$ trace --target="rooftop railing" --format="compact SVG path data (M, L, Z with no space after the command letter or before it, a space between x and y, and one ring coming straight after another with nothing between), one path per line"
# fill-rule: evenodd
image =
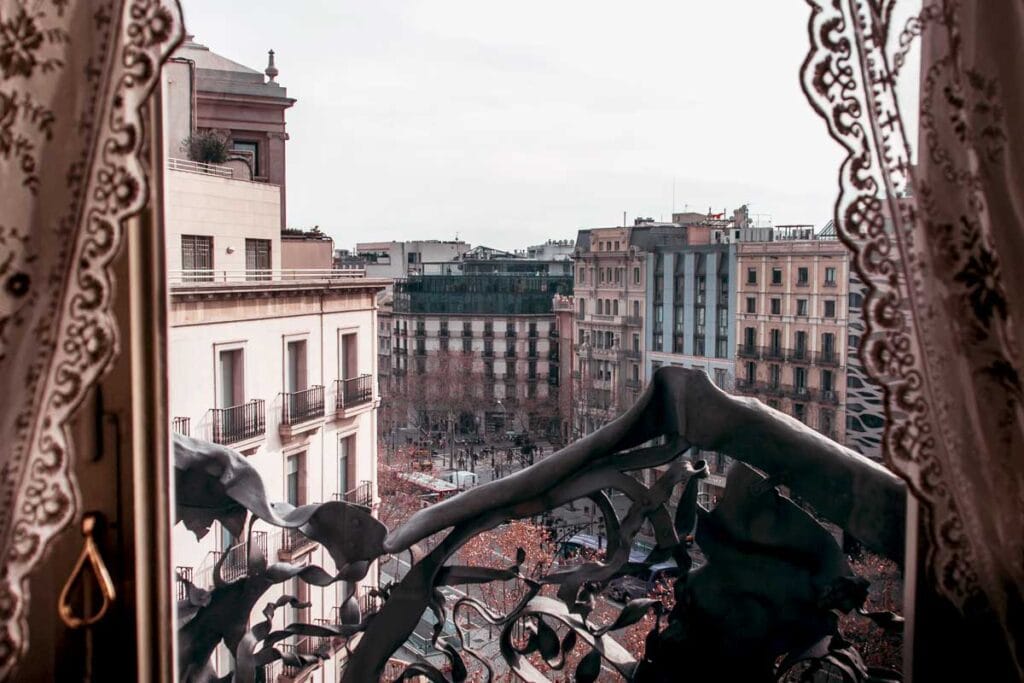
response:
M348 281L366 277L365 269L361 267L329 269L168 269L168 282L172 287L197 285L257 283L262 284L267 282L284 283L302 283L306 282L327 283L338 281Z
M224 166L211 164L184 159L172 158L168 158L168 169L171 170L208 175L226 178L234 178L234 173L231 168Z

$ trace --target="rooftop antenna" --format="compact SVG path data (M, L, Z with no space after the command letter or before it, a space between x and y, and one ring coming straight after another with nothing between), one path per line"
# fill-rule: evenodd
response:
M626 211L623 211L623 221L622 226L625 227L626 227L626 223L627 219Z

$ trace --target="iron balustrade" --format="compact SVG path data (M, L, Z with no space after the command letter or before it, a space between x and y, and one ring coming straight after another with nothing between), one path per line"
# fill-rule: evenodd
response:
M304 421L324 416L324 386L316 385L305 390L294 392L282 392L282 424L289 425L300 423Z
M822 390L820 393L821 400L826 403L837 404L839 403L839 395L836 391L832 390Z
M282 529L281 540L281 550L290 554L294 554L296 552L314 545L314 541L305 536L298 528L287 528Z
M626 326L633 327L638 327L642 326L642 318L639 316L624 316L623 319Z
M224 558L220 568L220 578L228 583L246 576L248 572L248 561L251 551L267 557L268 541L267 531L255 531L252 536L252 545L248 541L244 541L229 548L226 552L222 551L216 551L217 559Z
M172 421L172 431L185 436L190 436L190 417L175 417Z
M828 351L818 351L815 358L817 364L822 365L838 366L840 363L839 355L835 350Z
M810 363L811 361L811 354L809 350L805 348L799 348L795 349L787 350L787 357L788 361Z
M737 356L743 358L758 359L761 354L758 346L751 344L741 344L737 351Z
M335 493L333 497L337 501L346 502L366 507L371 507L372 503L372 482L368 481L361 481L356 487L343 493Z
M777 360L781 361L785 359L785 350L780 346L769 346L767 347L762 347L762 357L766 360Z
M336 409L341 410L372 402L373 396L372 375L366 374L353 378L341 380L336 380ZM405 374L403 370L395 374Z
M176 598L179 602L186 600L188 596L187 590L188 584L194 582L194 568L191 566L178 566L175 568Z
M246 403L226 408L212 408L213 418L213 431L212 440L217 444L226 445L263 435L266 429L265 410L265 401L261 399L254 399Z

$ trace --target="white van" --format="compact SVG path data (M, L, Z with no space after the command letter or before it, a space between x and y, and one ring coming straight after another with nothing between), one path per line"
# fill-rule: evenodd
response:
M464 490L475 487L480 482L477 474L469 471L459 470L442 474L440 478L454 485L460 490Z

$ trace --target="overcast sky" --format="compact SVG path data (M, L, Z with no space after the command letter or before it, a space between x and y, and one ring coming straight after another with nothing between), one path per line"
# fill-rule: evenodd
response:
M573 238L577 229L621 224L623 214L669 220L672 210L730 210L743 203L777 223L811 223L820 227L832 216L840 152L800 90L798 70L807 50L807 3L797 0L678 0L618 2L587 0L346 0L248 0L184 0L187 28L214 51L262 71L268 48L276 50L280 81L298 102L288 113L288 222L291 227L321 226L343 248L361 241L460 237L472 243L511 249L553 238Z

